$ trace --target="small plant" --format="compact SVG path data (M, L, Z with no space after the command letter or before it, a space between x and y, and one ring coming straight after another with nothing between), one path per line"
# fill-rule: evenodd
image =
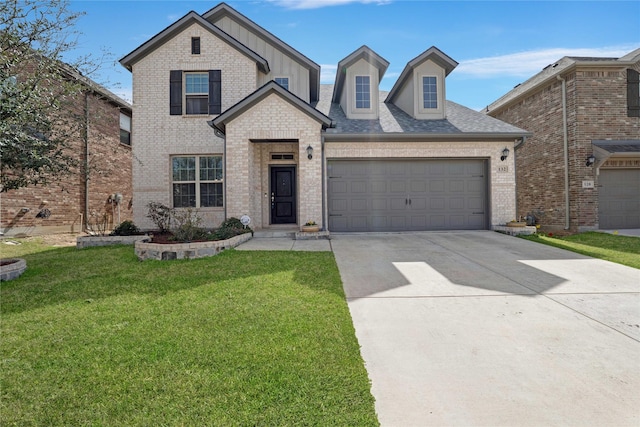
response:
M308 221L303 225L308 226L314 226L318 224L315 221L311 220L309 221Z
M201 227L202 220L199 216L197 210L188 207L186 210L174 211L172 213L172 218L176 226L171 230L173 234L173 240L177 241L186 242L197 240L206 240L208 232Z
M118 225L111 233L110 235L115 236L128 236L137 235L141 234L139 228L131 221L127 220Z
M160 232L160 233L164 233L168 232L171 227L171 222L174 210L160 203L156 202L150 202L147 204L148 212L147 217L154 223Z

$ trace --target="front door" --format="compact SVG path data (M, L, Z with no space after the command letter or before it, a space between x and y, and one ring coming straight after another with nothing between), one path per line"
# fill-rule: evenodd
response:
M272 166L271 171L271 224L296 224L296 187L295 166L280 167Z

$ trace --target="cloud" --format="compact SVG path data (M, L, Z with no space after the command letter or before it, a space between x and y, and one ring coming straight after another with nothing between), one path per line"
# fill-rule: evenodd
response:
M346 5L351 3L374 4L381 5L390 3L392 0L268 0L268 1L282 7L289 9L313 9L325 7Z
M335 82L337 67L337 65L321 64L321 74L320 79L322 84L332 84Z
M564 56L589 57L621 57L633 50L634 46L612 46L614 47L591 48L555 48L527 51L491 57L473 59L461 61L455 71L458 75L462 74L482 78L492 78L498 76L528 77L540 71L548 65L556 62Z

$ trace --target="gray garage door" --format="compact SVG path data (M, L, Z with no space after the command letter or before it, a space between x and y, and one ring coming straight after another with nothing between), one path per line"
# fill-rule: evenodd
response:
M487 184L486 161L469 159L440 160L328 160L328 179L329 231L397 231L486 229L488 221Z
M599 227L602 229L615 229L640 228L640 169L627 169L613 170L601 169L599 177Z

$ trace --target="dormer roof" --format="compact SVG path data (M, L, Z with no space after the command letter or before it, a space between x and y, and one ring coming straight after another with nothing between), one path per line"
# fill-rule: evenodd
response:
M320 66L316 63L250 19L240 13L225 3L221 3L216 6L202 15L203 18L211 23L214 23L225 17L227 17L238 23L247 30L252 32L261 38L287 54L296 61L309 70L310 92L310 102L317 102L319 98L320 76Z
M192 24L197 23L210 32L256 62L258 69L267 75L270 71L268 62L258 54L225 32L202 17L194 11L191 11L174 23L166 28L130 53L121 59L120 63L131 72L133 64L140 60L180 32Z
M390 63L367 46L363 45L338 63L333 95L332 102L339 102L341 93L344 88L344 84L346 76L346 69L361 59L363 59L376 67L379 71L379 79L378 84L381 81Z
M431 60L445 70L445 76L451 73L458 63L436 47L432 46L407 64L400 76L389 93L385 102L393 103L396 97L399 93L401 89L407 81L413 74L413 70L427 60Z

